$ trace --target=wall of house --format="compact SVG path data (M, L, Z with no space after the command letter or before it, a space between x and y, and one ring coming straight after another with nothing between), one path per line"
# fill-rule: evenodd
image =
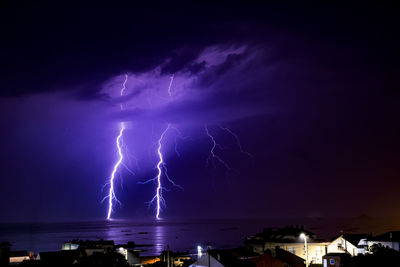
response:
M273 251L277 246L295 255L304 259L305 261L306 257L304 243L266 243L265 248L270 250ZM326 246L329 244L324 242L322 243L308 243L308 257L309 263L322 264L322 258L326 253Z
M177 257L173 257L173 262L174 266L183 266L183 264L186 260L187 261L191 259L189 256L175 256Z
M338 237L338 238L331 242L328 246L328 253L345 253L346 251L352 256L356 256L358 253L358 248L346 240L342 237Z
M131 251L127 250L126 259L129 265L136 265L141 263L141 260L139 256L135 253Z
M323 258L323 267L339 267L341 266L341 262L340 257L334 256L327 256Z
M94 248L92 249L85 249L86 255L89 256L93 255L95 253L105 253L105 250L101 248Z
M29 260L29 256L21 256L19 257L10 257L9 261L10 263L11 264L20 263L25 260Z
M62 249L63 250L77 250L79 247L79 245L74 243L68 242L64 243L63 242Z

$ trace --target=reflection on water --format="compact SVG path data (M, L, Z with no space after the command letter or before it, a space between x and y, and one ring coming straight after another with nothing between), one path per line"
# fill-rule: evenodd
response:
M159 255L165 248L164 249L165 241L165 229L163 225L156 225L155 228L155 232L154 245L155 255Z

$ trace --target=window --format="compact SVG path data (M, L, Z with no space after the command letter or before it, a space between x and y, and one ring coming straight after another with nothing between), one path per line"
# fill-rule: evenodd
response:
M330 259L329 262L330 265L335 265L335 259Z

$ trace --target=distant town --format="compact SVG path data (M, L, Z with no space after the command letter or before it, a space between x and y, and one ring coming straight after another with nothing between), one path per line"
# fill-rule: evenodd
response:
M323 267L378 266L400 266L400 231L390 231L376 236L370 233L360 234L340 234L330 240L320 240L314 232L309 231L302 226L287 226L283 228L266 228L261 232L245 238L243 243L232 249L220 249L211 246L194 248L196 253L174 251L172 247L167 246L161 255L147 256L140 255L149 245L136 244L132 241L125 244L116 244L111 240L72 240L60 244L61 251L45 251L36 253L25 251L14 251L10 242L0 242L0 266L122 266L209 267L299 267L319 266Z

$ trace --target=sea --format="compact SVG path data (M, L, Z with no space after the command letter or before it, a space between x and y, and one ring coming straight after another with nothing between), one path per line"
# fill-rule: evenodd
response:
M11 250L24 250L36 253L40 252L61 250L62 244L74 239L87 240L114 240L115 244L125 244L132 241L142 250L141 255L146 256L158 255L168 247L173 251L196 253L197 246L224 249L242 246L246 237L261 232L266 227L282 227L287 226L302 227L317 234L319 238L328 240L343 233L351 233L370 232L379 233L391 230L396 230L396 223L389 224L384 220L378 220L363 216L357 218L347 219L298 218L282 219L249 218L233 219L166 219L157 221L119 220L109 221L105 220L93 221L45 223L6 223L0 224L0 242L8 241L12 244Z

